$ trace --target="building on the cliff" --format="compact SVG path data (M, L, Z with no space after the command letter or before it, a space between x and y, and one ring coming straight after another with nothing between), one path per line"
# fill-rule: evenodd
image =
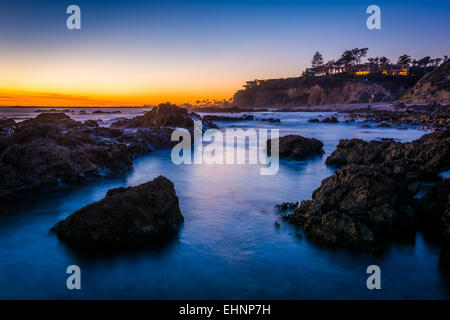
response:
M371 63L364 64L358 65L355 67L354 75L361 76L376 73L381 73L385 75L401 75L405 76L409 74L409 66L406 64L392 64L382 67L377 64Z
M247 89L249 89L255 87L256 87L269 80L260 80L256 79L251 81L246 81L246 84L242 86L245 87Z
M409 74L409 65L407 64L395 64L393 65L389 65L386 69L382 71L383 74L388 75L403 75L405 76Z
M379 68L377 64L371 63L367 63L365 64L357 65L355 68L355 75L361 76L362 75L366 75L374 73L379 72Z
M309 76L323 76L337 74L346 72L346 68L345 67L337 66L321 66L323 67L312 68L308 68L305 70L305 74Z

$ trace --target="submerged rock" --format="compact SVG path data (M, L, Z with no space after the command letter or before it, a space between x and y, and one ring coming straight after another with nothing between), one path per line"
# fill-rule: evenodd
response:
M392 239L400 235L414 235L414 222L409 210L403 207L396 190L394 181L386 175L376 166L354 166L347 166L336 172L331 176L323 180L321 186L313 192L312 200L302 201L300 207L284 218L294 224L303 228L307 236L317 242L325 245L354 248L375 248L382 247Z
M276 208L280 211L290 211L295 209L298 208L299 204L299 202L283 202L283 203L276 205L275 208Z
M280 119L276 118L261 118L260 121L265 121L271 123L280 123L281 121Z
M328 117L322 120L321 122L324 123L337 123L339 122L337 118L338 117L332 116L330 117Z
M450 127L450 105L443 105L435 103L432 103L427 105L413 105L401 110L377 110L372 112L362 113L354 113L349 115L350 119L357 120L371 121L375 123L384 123L391 126L406 125L418 126L423 128L436 129L436 128L443 129Z
M289 136L279 137L279 156L284 157L293 158L298 160L302 160L323 154L323 144L320 140L312 138L307 138L297 135L287 135ZM270 156L271 153L271 145L273 139L269 139L267 142L267 151Z
M206 115L202 117L204 120L213 121L239 121L254 120L254 116L252 115L243 115L239 117L234 117L215 115Z
M93 248L103 248L132 247L150 245L155 241L167 238L174 234L183 221L183 217L180 211L178 199L172 182L161 175L154 180L135 187L110 189L104 199L86 206L55 225L51 230L55 232L60 239L74 246Z

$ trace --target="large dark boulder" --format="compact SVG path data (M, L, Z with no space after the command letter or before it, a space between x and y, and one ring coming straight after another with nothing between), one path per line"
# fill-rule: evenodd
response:
M88 205L56 224L51 230L55 232L60 239L73 246L95 248L106 247L110 248L144 246L151 244L155 241L167 238L175 233L183 220L173 183L162 175L153 180L135 187L119 188L109 190L105 198L97 202Z
M379 166L362 166L352 165L343 168L321 182L321 186L313 192L312 200L302 201L300 207L291 214L284 217L290 222L304 229L307 236L317 242L325 245L355 248L377 248L382 247L394 238L400 235L410 235L414 233L414 225L411 211L400 203L393 179L383 173Z
M309 138L303 137L299 135L288 135L275 139L279 139L279 156L282 157L293 158L297 160L302 160L316 156L324 154L323 144L319 139ZM271 147L273 139L267 140L267 145L266 149L269 155L271 154Z

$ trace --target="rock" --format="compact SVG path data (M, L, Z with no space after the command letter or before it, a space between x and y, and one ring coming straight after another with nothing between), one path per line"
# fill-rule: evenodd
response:
M33 112L40 113L59 113L70 112L70 110L59 110L52 108L54 109L40 109Z
M380 164L386 174L391 175L405 174L416 175L423 179L434 179L439 173L450 169L450 130L444 130L424 135L419 139L406 143L397 142L391 139L384 139L367 142L359 139L340 140L336 150L325 160L328 165L339 166L350 164Z
M328 117L322 120L321 122L324 123L337 123L339 122L337 118L334 116L330 116L332 117Z
M392 111L388 110L380 110L361 114L355 113L350 115L350 119L356 119L368 121L372 121L376 123L385 123L391 125L412 125L430 129L435 128L445 129L450 127L450 113L449 106L442 105L435 103L427 105L420 105L407 107L406 110L397 110Z
M203 120L212 121L240 121L253 120L255 116L251 115L243 115L239 117L220 116L218 115L205 115L204 117L203 115Z
M299 202L283 202L283 203L276 205L275 208L276 208L280 211L289 211L293 210L297 208L299 204Z
M135 133L110 128L90 127L74 120L64 114L58 113L40 114L35 118L15 124L9 135L0 135L0 198L11 197L18 197L26 193L39 191L44 192L59 189L110 174L121 174L131 169L136 155L145 153L173 145L170 139L171 130L163 128L139 130Z
M138 116L132 119L125 119L114 122L111 127L134 128L165 127L175 127L179 128L194 129L194 120L202 121L202 117L195 113L189 113L186 109L167 103L165 104L161 104L150 111L146 112L143 116ZM216 127L213 123L208 120L203 120L203 130Z
M319 123L320 122L319 119L313 118L314 119L309 119L308 122L311 123Z
M121 114L121 111L107 111L97 110L92 113L94 114Z
M12 133L13 127L14 127L16 123L14 119L0 119L0 136L4 135L8 135Z
M401 94L407 86L413 85L405 81L393 81L390 79L379 79L382 81L364 81L364 79L349 79L344 77L334 76L330 77L303 77L279 79L270 79L253 81L247 84L245 89L237 91L234 95L232 104L242 108L248 108L261 107L283 109L291 109L297 106L304 106L331 105L331 109L337 104L362 103L368 103L371 97L370 91L375 97L373 102L388 101L392 100L392 98Z
M99 126L97 121L95 120L88 120L83 123L83 124L88 127L97 127Z
M151 245L155 241L167 238L174 234L183 221L183 217L180 211L178 199L172 182L162 175L153 180L135 187L119 188L109 190L105 198L97 202L88 205L56 224L51 230L57 234L58 238L69 244L77 247L98 248L108 248L131 247Z
M400 235L414 235L414 226L413 219L401 204L398 199L394 181L383 173L378 166L361 166L354 165L344 167L329 177L323 180L321 186L313 192L312 200L302 201L301 206L285 217L286 220L302 228L307 236L317 242L324 245L354 248L367 248L376 249L382 247Z
M261 118L260 121L266 121L272 123L280 123L281 121L280 119L274 118Z
M312 138L307 138L297 135L287 135L289 136L279 137L279 156L284 157L293 158L298 160L302 160L323 154L323 144L320 140ZM271 154L271 144L273 139L269 139L267 142L267 146L266 149L269 155Z
M372 164L379 163L383 161L381 154L387 147L394 143L394 139L388 139L374 140L367 142L360 139L341 139L336 149L326 160L326 164L339 167L349 164Z
M424 76L411 88L405 91L401 96L398 101L402 103L415 104L435 102L440 103L450 103L450 60L447 60L438 67Z

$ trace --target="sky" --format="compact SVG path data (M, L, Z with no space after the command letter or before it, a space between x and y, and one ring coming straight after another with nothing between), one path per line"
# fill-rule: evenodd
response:
M368 57L386 56L395 62L404 52L417 59L428 55L434 58L450 54L450 1L346 0L317 0L313 1L275 0L184 1L168 0L164 1L62 0L0 0L0 106L115 106L156 104L167 101L180 104L206 99L229 99L248 80L259 79L297 77L310 63L315 50L321 52L325 60L337 59L345 49L369 47ZM73 3L81 8L81 30L68 30L66 26L66 8ZM381 8L381 30L369 30L366 26L366 8L374 3Z

